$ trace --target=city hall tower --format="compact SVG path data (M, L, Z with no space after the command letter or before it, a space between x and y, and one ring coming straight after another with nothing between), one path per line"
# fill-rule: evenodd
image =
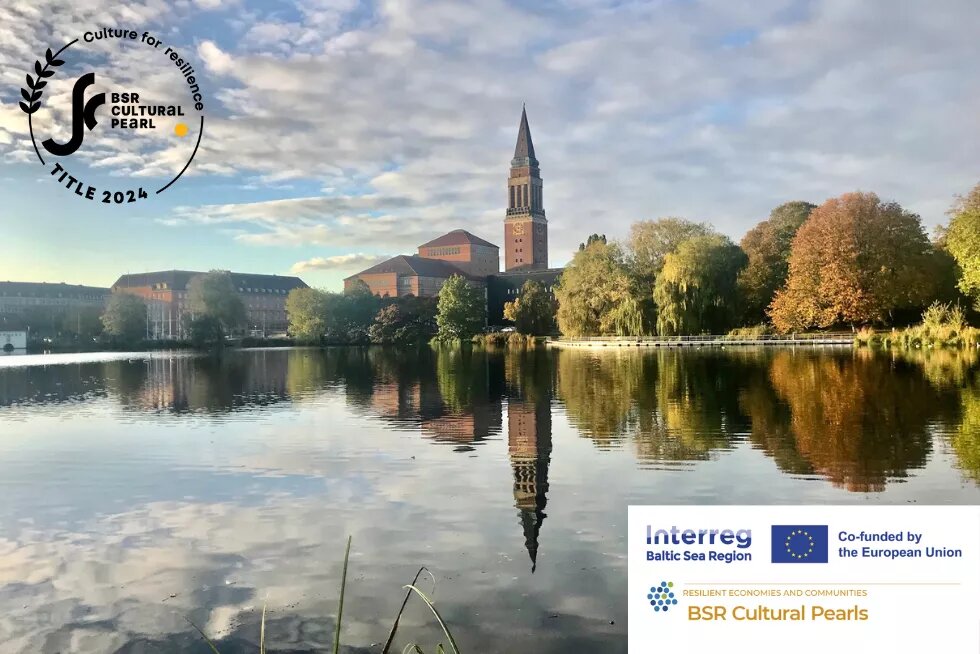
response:
M543 205L543 182L534 149L525 109L522 113L514 156L512 160L508 184L508 204L504 226L505 256L505 270L548 269L548 228Z

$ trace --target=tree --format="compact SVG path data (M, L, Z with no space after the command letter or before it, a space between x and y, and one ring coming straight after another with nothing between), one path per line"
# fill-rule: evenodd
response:
M102 311L99 307L89 306L85 307L76 307L66 311L61 317L61 331L75 338L90 342L102 334L104 327L101 318Z
M798 230L816 206L807 202L793 201L781 205L772 210L768 219L761 222L746 233L739 245L748 257L748 264L738 276L738 285L742 306L742 321L746 324L758 324L765 320L766 312L776 293L785 283L789 268L789 258L792 242Z
M587 238L586 242L580 243L579 248L580 251L586 249L590 245L595 242L599 242L606 243L607 241L605 234L601 235L597 233L593 233Z
M147 307L145 302L141 297L124 293L113 293L110 297L105 311L101 318L107 334L119 340L130 343L138 341L145 336L147 327Z
M919 216L904 210L896 203L882 202L875 194L858 192L831 199L813 211L793 240L786 287L776 293L769 312L775 327L782 332L845 324L854 325L889 322L896 310L920 308L928 304L935 293L935 286L929 277L934 263L932 246L923 230Z
M321 290L310 288L296 288L290 291L286 299L285 307L288 321L288 334L299 341L310 343L319 343L327 332L327 317L330 294Z
M519 295L514 301L505 303L503 311L504 318L515 323L516 330L522 334L539 335L551 334L554 330L556 309L554 300L541 284L532 280L528 280L524 284Z
M648 280L651 284L664 265L667 255L673 252L684 242L694 237L711 235L715 233L710 225L675 217L666 217L661 219L640 221L633 224L630 231L629 246L632 267L637 275Z
M980 312L980 183L967 196L959 199L951 211L952 217L949 225L945 232L945 246L957 263L960 273L958 283L959 290L974 301L976 309Z
M567 336L580 336L617 334L617 322L621 325L636 321L622 320L614 311L617 306L632 295L632 281L625 266L623 254L618 245L595 240L591 245L576 253L562 274L554 292L558 303L557 320L560 331ZM643 333L642 319L639 333L625 335L638 335Z
M667 254L654 290L654 299L658 307L657 332L662 335L697 334L707 332L720 333L727 330L734 322L736 303L736 278L741 269L746 265L747 259L741 249L725 236L714 234L695 237L683 242L674 252Z
M656 324L656 306L653 300L654 283L663 266L666 256L675 251L680 244L689 239L714 233L710 225L674 217L667 217L654 220L647 220L634 223L631 227L628 245L629 254L627 261L640 311L645 323L652 326Z
M486 305L483 291L467 282L462 276L453 274L443 285L438 296L438 304L436 320L438 327L437 337L440 341L449 342L457 340L468 340L481 331L486 323Z
M336 303L332 303L332 311L328 316L328 324L330 333L341 339L356 343L369 343L369 331L373 321L382 305L382 299L372 293L368 285L361 280L357 280L345 290L344 293Z
M369 329L369 335L372 343L387 344L408 344L428 341L435 334L435 318L436 312L435 303L429 298L417 298L413 296L405 296L389 303L378 311Z
M204 314L193 319L189 322L188 329L191 342L195 348L204 349L220 348L224 346L224 329L220 320L215 316Z
M194 276L187 284L187 302L194 318L209 316L218 320L225 332L239 328L246 323L246 311L245 306L228 271L211 271L205 274Z

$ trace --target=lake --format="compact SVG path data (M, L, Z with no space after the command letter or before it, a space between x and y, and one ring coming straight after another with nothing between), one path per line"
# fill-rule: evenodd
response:
M343 628L344 652L377 652L420 565L432 572L418 581L451 625L464 654L626 652L626 507L630 504L980 503L980 368L977 351L882 353L846 348L694 349L645 351L399 351L380 348L241 350L217 359L178 353L1 357L0 370L0 649L3 653L209 652L187 619L217 638L222 654L256 652L262 605L268 605L267 634L272 652L330 651L346 537L353 536ZM440 632L424 605L413 600L402 619L396 653L413 640L432 652Z

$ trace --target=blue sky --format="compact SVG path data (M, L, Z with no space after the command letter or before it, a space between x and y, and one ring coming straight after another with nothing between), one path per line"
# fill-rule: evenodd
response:
M334 0L260 2L244 0L145 0L129 3L14 0L0 7L0 234L0 278L110 285L120 273L165 268L226 269L300 275L312 285L338 289L341 279L384 256L405 252L446 230L462 227L500 243L507 171L523 101L527 106L545 186L553 265L563 265L586 235L598 230L622 239L634 220L672 215L707 221L736 239L784 200L816 201L857 189L871 191L921 214L928 227L939 223L954 197L980 181L979 4L974 0L875 0L639 1L587 0L506 1ZM16 105L25 74L44 50L102 26L150 30L193 60L206 95L206 130L197 159L179 183L151 201L117 208L79 200L50 180L33 155L24 117ZM94 179L132 186L164 181L182 167L190 141L109 139L92 131L76 164ZM87 64L111 70L111 84L159 95L183 81L146 51L98 44L76 54L50 86L51 114L35 122L41 131L64 129L54 100L69 97L71 82Z

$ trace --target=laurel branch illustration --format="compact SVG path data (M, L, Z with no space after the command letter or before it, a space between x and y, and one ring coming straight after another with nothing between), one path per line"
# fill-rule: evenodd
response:
M37 77L33 79L30 74L26 74L27 88L20 89L24 100L19 103L20 107L26 114L31 115L40 108L40 99L42 95L42 90L48 83L44 80L53 76L56 71L52 69L64 65L65 61L60 59L56 59L51 49L47 48L45 55L46 64L42 67L40 60L35 61L34 70Z

